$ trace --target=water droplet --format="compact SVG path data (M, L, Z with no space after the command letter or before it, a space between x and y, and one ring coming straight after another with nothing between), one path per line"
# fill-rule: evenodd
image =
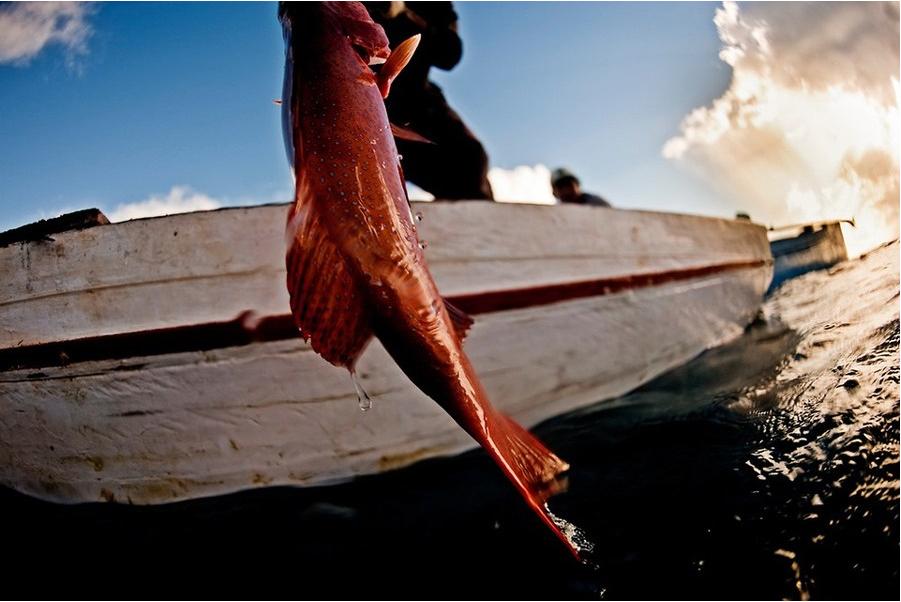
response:
M419 247L422 249L426 249L428 246L428 242L425 240L421 240L419 243Z
M421 222L423 220L423 216L424 217L422 212L416 212L415 215L416 220Z
M373 403L371 398L364 389L353 371L349 372L358 400L360 410L364 412L369 411L372 407Z

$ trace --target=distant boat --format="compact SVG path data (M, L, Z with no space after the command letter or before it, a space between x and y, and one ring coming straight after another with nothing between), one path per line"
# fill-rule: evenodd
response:
M79 229L28 228L0 236L0 451L0 483L36 497L60 502L109 501L152 505L270 485L305 485L331 483L473 448L475 443L436 405L411 384L375 340L359 362L358 374L375 402L371 411L361 412L347 372L327 364L298 336L288 312L284 264L285 204L181 214L114 224L76 222ZM526 426L625 393L706 350L736 337L755 316L773 273L766 229L751 222L578 206L544 206L482 202L414 203L429 263L441 291L476 320L465 345L494 403Z
M771 241L771 250L774 261L774 276L769 291L774 290L785 281L811 271L827 268L848 259L846 246L839 221L832 221L792 226L771 230L771 232L780 232L779 237Z

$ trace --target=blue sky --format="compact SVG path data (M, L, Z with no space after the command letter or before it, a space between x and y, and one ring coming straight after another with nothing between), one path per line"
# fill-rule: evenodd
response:
M292 183L282 146L279 109L271 101L281 95L283 45L273 3L95 4L84 19L91 32L79 53L53 42L33 57L0 65L0 229L90 205L106 209L168 193L175 186L185 186L228 205L287 200ZM661 156L662 144L678 133L680 120L694 108L708 104L728 87L732 70L716 57L721 45L712 20L717 3L457 3L465 56L453 72L433 71L433 78L485 144L494 167L511 168L522 164L566 165L581 176L585 188L603 195L618 206L728 215L736 209L700 179Z

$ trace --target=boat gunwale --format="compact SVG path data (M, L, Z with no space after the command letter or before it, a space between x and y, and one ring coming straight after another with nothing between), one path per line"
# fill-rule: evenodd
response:
M529 210L546 210L550 208L570 210L605 211L626 212L635 214L677 217L684 217L712 222L720 222L735 226L758 228L765 232L769 231L765 225L750 221L718 216L690 213L662 211L650 209L615 207L605 207L573 204L553 203L539 203L524 201L490 201L481 199L463 200L449 200L437 199L432 201L422 200L410 200L411 204L437 206L478 205L484 207L506 207ZM54 236L99 228L113 228L135 223L141 223L158 220L177 219L183 216L193 216L205 214L211 215L233 211L241 211L279 207L284 207L286 212L293 202L271 202L251 205L237 205L143 217L134 218L126 220L92 225L86 228L63 230L50 235L51 240ZM37 245L45 243L47 239L15 241L0 247L0 251L20 245ZM31 225L35 222L15 228Z

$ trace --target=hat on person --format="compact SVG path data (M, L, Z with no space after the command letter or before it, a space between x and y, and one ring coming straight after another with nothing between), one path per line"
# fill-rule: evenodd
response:
M563 181L569 179L575 180L577 182L579 181L577 177L571 172L565 168L560 167L554 170L551 175L551 185L556 186Z

